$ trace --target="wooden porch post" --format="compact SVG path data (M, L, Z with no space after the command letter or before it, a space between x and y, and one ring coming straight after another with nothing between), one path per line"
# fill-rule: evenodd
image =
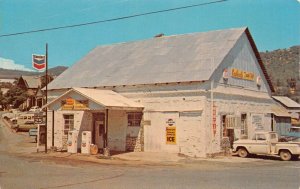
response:
M106 111L105 117L106 115L105 122L105 135L104 138L105 136L104 141L104 148L107 148L108 144L108 112L109 112L107 108Z

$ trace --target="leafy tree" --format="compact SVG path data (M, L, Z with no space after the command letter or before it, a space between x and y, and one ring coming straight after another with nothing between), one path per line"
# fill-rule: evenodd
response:
M41 79L41 88L44 88L46 85L46 76L42 76ZM54 79L53 76L49 75L48 76L48 84Z
M6 107L10 104L13 105L13 108L17 108L26 100L28 96L27 92L23 89L19 87L16 85L14 85L11 89L10 88L4 96L3 103L4 103Z

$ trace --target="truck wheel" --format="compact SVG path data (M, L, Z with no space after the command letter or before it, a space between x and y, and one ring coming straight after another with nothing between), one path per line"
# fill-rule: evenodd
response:
M288 161L291 160L292 156L290 152L287 150L282 150L281 152L280 150L279 156L280 154L280 158L284 161Z
M244 158L246 158L248 155L248 151L244 148L239 148L238 151L238 156Z

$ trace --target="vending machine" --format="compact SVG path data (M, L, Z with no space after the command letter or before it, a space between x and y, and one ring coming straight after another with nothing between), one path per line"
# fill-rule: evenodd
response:
M67 152L72 153L77 153L77 143L78 135L78 131L74 130L73 131L69 131L68 134L67 148Z
M90 154L91 138L91 131L83 131L82 134L81 150L81 153L84 154Z

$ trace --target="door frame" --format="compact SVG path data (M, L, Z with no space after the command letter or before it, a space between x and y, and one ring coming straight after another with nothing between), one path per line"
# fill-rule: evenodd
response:
M92 129L92 143L95 144L96 144L96 136L95 138L96 132L96 121L103 121L104 127L103 143L105 146L105 138L107 131L107 124L106 126L107 122L107 117L103 111L98 111L100 112L95 112L91 115L93 115L93 119L92 124L93 124ZM103 147L104 146L100 147L103 148ZM100 148L99 146L98 148Z

